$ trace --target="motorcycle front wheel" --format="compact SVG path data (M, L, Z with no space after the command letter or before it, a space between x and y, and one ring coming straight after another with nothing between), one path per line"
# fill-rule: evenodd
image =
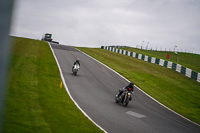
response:
M122 103L125 108L128 104L129 102L129 101L128 97L125 101L125 102Z
M77 72L73 72L73 76L74 74L76 77Z

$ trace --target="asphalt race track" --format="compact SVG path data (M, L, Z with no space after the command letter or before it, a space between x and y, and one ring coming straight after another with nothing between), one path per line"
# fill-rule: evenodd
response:
M154 101L139 90L135 87L135 93L133 96L133 100L129 102L128 106L124 107L116 103L115 102L115 96L118 92L119 88L126 86L128 82L106 67L70 46L51 44L62 70L66 83L71 94L74 99L78 104L87 114L94 121L101 127L105 130L110 133L200 133L200 126L194 124L170 111ZM77 59L75 58L80 58L81 65L80 66L80 70L75 77L72 73L73 62Z

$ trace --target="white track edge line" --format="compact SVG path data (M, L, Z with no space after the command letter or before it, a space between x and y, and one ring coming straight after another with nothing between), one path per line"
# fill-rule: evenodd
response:
M146 95L159 104L172 112L179 116L192 123L200 127L200 125L183 116L180 114L169 108L155 99L151 96L138 87L139 86L134 85L135 87ZM88 55L80 50L78 48L77 50L79 51L91 58L103 65L109 69L114 72L118 75L124 79L128 82L131 82L123 76L121 75L117 72L111 68L101 62L94 58L89 55Z
M56 56L55 55L55 54L52 48L50 43L48 42L49 45L55 59L60 72L60 74L63 84L65 87L65 88L71 99L75 104L80 111L91 121L99 128L104 132L107 133L107 131L106 131L91 119L81 108L73 98L70 93L66 83L65 80L65 78L64 77L60 66Z

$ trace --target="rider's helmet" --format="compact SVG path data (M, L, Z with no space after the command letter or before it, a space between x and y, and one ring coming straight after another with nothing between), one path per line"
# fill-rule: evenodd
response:
M78 57L76 61L79 62L80 62L80 59Z
M130 81L129 86L134 86L134 84L135 83L131 82Z

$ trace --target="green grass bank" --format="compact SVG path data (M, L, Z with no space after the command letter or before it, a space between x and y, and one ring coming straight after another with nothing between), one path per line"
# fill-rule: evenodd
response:
M103 49L95 48L79 48L80 50L95 58L113 69L131 81L132 81L143 90L160 102L178 113L182 115L199 124L200 124L200 83L197 82L175 71L166 68L131 57L116 53L111 52Z
M125 50L134 52L145 55L158 58L161 59L165 59L163 60L169 61L182 65L191 69L197 72L200 72L200 55L196 54L186 53L182 52L178 52L178 54L173 53L175 52L163 51L159 51L145 50L134 48L122 48ZM170 59L167 59L167 55L170 55Z
M64 88L60 88L61 79L57 65L48 44L45 42L34 40L22 38L12 37L12 50L7 87L7 93L5 101L4 117L3 122L3 133L70 133L102 132L99 128L94 125L88 118L84 116L71 100Z

